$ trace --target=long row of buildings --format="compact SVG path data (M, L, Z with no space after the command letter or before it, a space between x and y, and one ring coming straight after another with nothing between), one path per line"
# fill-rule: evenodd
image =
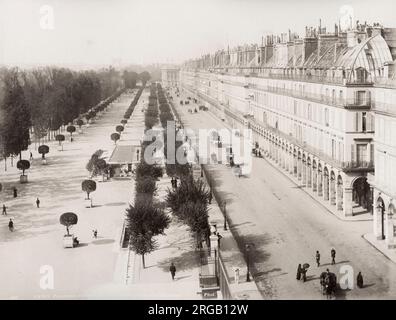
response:
M333 32L329 32L324 28L306 28L304 38L290 32L276 36L268 36L262 39L262 45L247 45L215 52L184 63L180 68L167 68L163 73L164 86L179 85L209 107L211 111L235 128L251 128L256 143L265 154L296 179L311 193L337 214L346 217L368 212L373 214L373 230L377 239L384 240L389 247L394 246L394 229L393 216L395 212L396 182L396 29L384 27L377 23L371 25L357 23L355 27L343 31L336 24Z

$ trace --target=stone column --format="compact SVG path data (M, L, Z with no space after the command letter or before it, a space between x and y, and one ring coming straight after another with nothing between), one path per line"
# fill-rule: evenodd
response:
M343 202L344 208L343 207L344 217L353 216L353 212L352 207L353 209L352 192L352 188L344 188L343 193L343 198L344 200Z
M297 176L298 180L301 180L302 176L302 160L297 158Z
M330 204L332 205L336 205L337 203L337 188L336 181L331 180L331 177L329 180L329 190Z
M343 196L342 187L340 188L337 182L336 187L336 206L339 211L343 210Z
M374 207L373 214L373 232L375 239L379 240L383 240L382 233L382 207L378 206L378 208L376 203L373 203L373 209Z
M312 187L312 166L310 165L311 166L307 166L307 187L310 188Z
M302 161L302 184L305 185L306 183L307 167L306 162Z
M318 174L316 169L312 169L312 188L313 192L317 192L318 180Z
M385 236L387 247L390 249L396 247L395 243L394 242L394 230L393 215L392 213L388 211L389 212L385 213L386 217L385 224Z
M323 196L323 175L322 171L320 174L318 171L318 196L321 197Z

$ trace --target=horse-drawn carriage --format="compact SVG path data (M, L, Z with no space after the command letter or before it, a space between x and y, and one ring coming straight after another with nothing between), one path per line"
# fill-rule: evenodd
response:
M335 274L330 272L322 272L320 276L320 280L321 288L323 295L327 294L326 295L329 300L333 294L335 297L337 290L337 278Z

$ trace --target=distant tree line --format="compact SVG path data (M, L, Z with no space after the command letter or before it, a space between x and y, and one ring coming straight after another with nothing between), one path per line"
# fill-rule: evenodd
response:
M148 80L150 80L150 74L146 71L139 73L132 71L125 70L123 73L123 79L125 88L127 88L132 89L136 87L137 81L141 81L144 88Z
M127 71L122 74L118 71L111 67L95 71L75 71L65 68L48 67L30 70L23 70L16 68L0 68L0 159L20 155L22 151L28 148L32 136L37 142L44 138L52 139L59 134L60 129L82 116L87 120L93 117L102 107L107 105L105 99L114 96L124 87L137 86L133 78L140 79L144 85L150 78L150 74L146 71L139 74Z

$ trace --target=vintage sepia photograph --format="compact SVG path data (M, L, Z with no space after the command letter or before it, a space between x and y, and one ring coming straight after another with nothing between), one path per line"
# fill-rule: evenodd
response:
M396 299L396 123L396 2L392 0L199 0L0 0L0 211L0 300L120 300L153 301L143 310L146 315L182 318L191 315L248 315L249 300L287 300L392 300ZM186 309L185 301L195 302Z

